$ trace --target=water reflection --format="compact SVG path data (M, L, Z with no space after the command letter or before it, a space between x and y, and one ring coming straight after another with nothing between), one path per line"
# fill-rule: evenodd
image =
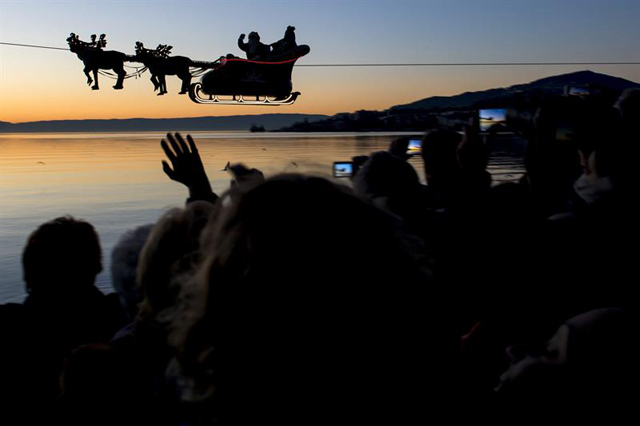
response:
M91 222L99 232L103 249L104 271L98 277L98 286L105 291L111 291L109 271L111 249L119 237L127 230L136 226L156 221L166 209L183 203L188 193L181 185L171 181L164 175L160 164L164 155L158 142L165 135L155 132L121 134L28 134L0 135L0 148L3 154L0 158L0 302L21 301L24 296L20 257L27 237L37 226L55 217L69 214ZM301 172L331 177L332 162L349 161L352 157L386 149L389 143L397 134L386 133L364 134L342 133L308 134L261 134L222 132L191 132L196 140L214 191L221 193L229 187L229 175L223 169L227 161L244 163L262 170L268 176L283 172ZM497 180L517 178L522 170L521 161L506 156L498 158L490 168ZM423 179L422 166L418 158L409 160ZM348 179L339 181L348 185Z
M121 134L28 134L0 135L0 146L3 154L0 158L0 303L21 300L24 296L20 262L21 252L27 237L38 225L55 217L67 214L89 221L97 228L103 248L105 272L109 269L111 249L121 234L132 227L155 221L168 207L181 205L187 195L186 190L176 183L168 180L161 169L162 151L158 143L164 134L156 132ZM393 136L389 134L270 134L193 132L214 190L221 193L229 186L229 174L221 170L227 162L242 162L262 170L267 176L282 172L299 172L330 176L332 163L386 148ZM110 292L110 278L107 271L98 276L98 286Z

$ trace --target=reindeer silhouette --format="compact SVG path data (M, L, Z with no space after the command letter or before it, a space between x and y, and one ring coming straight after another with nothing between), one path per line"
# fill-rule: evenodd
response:
M141 62L148 68L152 75L150 80L154 85L154 91L159 90L158 96L167 93L165 75L175 75L182 80L181 90L178 94L184 94L188 93L189 88L192 76L188 67L195 65L188 57L178 56L169 57L172 46L164 45L160 44L156 49L148 49L144 47L143 43L138 41L135 46L136 55L135 60Z
M72 52L77 54L78 58L82 60L85 66L83 71L87 77L87 84L90 85L95 82L91 88L94 90L99 90L98 77L98 69L109 69L114 71L118 76L117 83L112 87L117 90L123 89L123 81L126 74L124 67L124 62L133 58L119 51L103 51L102 48L106 46L106 35L102 34L96 42L96 36L92 35L92 42L83 42L76 34L71 33L67 41ZM91 78L90 71L93 71L93 79Z

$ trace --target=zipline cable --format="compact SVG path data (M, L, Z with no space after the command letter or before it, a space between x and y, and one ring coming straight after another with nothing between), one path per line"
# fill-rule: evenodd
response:
M61 50L69 51L69 49L67 48L63 48L46 46L36 45L24 44L12 43L4 42L0 42L1 45L5 45L21 47L25 47L40 48L44 49Z
M573 66L596 65L640 65L639 61L623 61L621 62L489 62L467 63L392 63L336 64L297 64L296 67L431 67L478 66ZM36 45L0 42L0 45L58 50L69 51L69 49L57 47Z
M487 62L485 63L380 63L358 64L297 64L296 67L422 67L438 67L461 66L556 66L579 65L640 65L640 62L507 62Z
M140 68L138 67L134 73L128 74L125 75L124 79L127 79L135 77L136 79L142 75L148 68L146 67ZM111 79L117 80L118 78L117 74L113 73L109 71L105 71L99 68L98 73L101 75Z

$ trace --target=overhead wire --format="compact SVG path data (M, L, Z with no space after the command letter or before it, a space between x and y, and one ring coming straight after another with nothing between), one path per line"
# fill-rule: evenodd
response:
M597 65L622 65L626 66L635 65L640 65L640 61L604 61L582 62L560 62L546 61L544 62L479 62L457 63L344 63L322 64L296 64L296 67L443 67L466 66L470 67L477 66L574 66ZM64 48L49 46L25 44L18 43L0 42L0 45L58 50L70 51L68 48Z

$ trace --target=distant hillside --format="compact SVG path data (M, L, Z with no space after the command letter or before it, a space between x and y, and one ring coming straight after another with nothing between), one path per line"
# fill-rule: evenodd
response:
M554 94L563 94L566 86L595 86L618 92L628 88L640 88L640 84L624 79L590 71L581 71L572 73L549 77L526 84L515 85L507 88L498 88L475 92L468 92L458 95L446 97L431 97L407 104L391 107L391 112L405 109L440 110L446 110L472 108L479 102L483 102L515 96L535 93Z
M515 85L507 88L498 88L475 92L468 92L453 96L437 96L424 99L407 104L395 106L383 111L358 111L354 113L341 113L321 121L311 122L301 122L279 130L284 131L298 131L302 132L319 131L422 131L439 126L459 126L468 119L468 112L480 107L516 107L533 108L546 96L564 94L565 87L588 87L593 90L603 91L615 99L625 88L640 88L640 84L620 78L588 71L581 71L573 73L549 77L524 84Z
M15 123L0 122L0 133L17 132L111 132L154 131L249 131L252 126L262 127L266 130L275 130L305 120L309 122L315 122L329 117L325 115L288 114L263 114L261 115L247 115L219 117L170 118L162 119L146 119L142 118L124 119L89 120L64 120Z

